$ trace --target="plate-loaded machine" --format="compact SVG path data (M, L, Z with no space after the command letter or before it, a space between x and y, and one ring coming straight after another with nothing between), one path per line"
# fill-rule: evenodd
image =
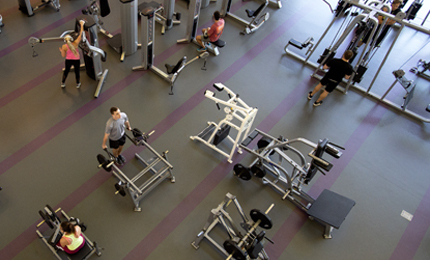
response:
M115 164L115 157L106 148L105 150L108 154L109 158L108 160L102 155L98 153L97 157L99 164L99 168L103 168L108 172L112 172L119 181L115 186L116 191L115 194L119 194L122 196L126 196L126 191L127 189L135 206L134 211L138 212L142 211L139 203L147 194L164 180L169 177L171 183L175 183L175 178L172 173L173 166L168 162L167 155L168 151L163 152L161 155L148 144L147 140L154 131L148 134L143 133L138 129L132 129L133 134L133 138L126 134L127 138L131 140L136 146L144 146L155 156L145 161L137 152L134 157L146 167L131 179L118 168ZM154 174L139 186L136 183L148 172ZM161 167L156 168L157 164L161 164Z
M83 52L84 64L81 64L81 69L85 69L88 76L98 82L94 96L96 99L100 93L104 83L107 77L108 71L107 69L103 70L101 61L106 61L106 52L99 48L96 25L94 21L90 16L86 15L82 15L76 18L76 22L75 31L72 30L64 32L59 37L45 38L40 38L30 37L28 41L33 49L33 57L38 56L34 49L35 45L39 43L53 42L64 41L64 37L69 34L79 31L79 20L85 20L84 31L82 37L81 43L79 45Z
M101 15L102 17L100 10L100 6L98 5L96 0L92 0L90 5L85 9L81 10L84 15L90 15L93 19L98 29L98 31L109 38L111 38L114 36L111 34L103 28L103 22L100 17Z
M243 180L250 180L253 175L261 179L264 184L272 187L282 194L282 199L288 199L297 206L308 214L310 218L315 220L320 223L325 227L324 238L332 238L331 232L334 228L338 229L355 204L355 201L326 189L315 199L302 190L302 184L307 185L319 170L324 175L334 166L322 157L326 153L336 158L340 158L342 154L339 149L345 149L335 144L329 142L327 138L321 140L316 144L304 138L299 138L288 140L283 137L276 138L255 128L245 141L240 144L240 147L257 157L251 164L249 168L239 164L234 165L234 175ZM291 145L294 143L301 143L311 147L312 151L308 154L311 158L311 162L307 163L304 155L296 148ZM258 149L252 149L248 147L251 142L258 137L261 137L257 145ZM300 158L300 163L296 162L286 154L292 154Z
M264 246L261 240L265 239L272 243L274 242L266 237L266 231L257 232L258 227L268 230L272 228L272 221L268 215L267 215L275 204L273 204L264 212L257 209L252 209L250 212L250 216L252 221L247 218L237 199L234 195L227 193L222 203L219 204L217 208L212 209L209 215L207 222L202 230L197 236L196 240L191 243L193 247L197 250L201 241L205 238L219 250L229 259L243 260L248 259L268 260L269 258L264 249ZM219 223L228 234L230 238L224 242L222 246L215 241L209 234ZM240 226L247 232L243 235L235 225L233 219L227 211L227 207L233 202L242 220Z
M194 9L190 9L190 12L188 16L186 33L185 38L178 40L177 39L177 43L188 43L192 42L198 46L201 47L196 40L197 32L198 28L198 24L202 0L190 0L190 2L189 6L194 7ZM206 44L207 50L216 56L220 55L219 48L223 47L227 44L223 40L219 39L215 42L210 42L210 44Z
M166 72L163 71L154 65L155 61L155 56L154 52L155 44L155 40L154 33L155 23L154 23L156 11L152 6L146 3L143 3L144 8L140 11L141 18L141 22L142 52L142 65L140 66L133 67L133 71L140 70L150 70L162 78L166 81L170 83L171 88L170 95L173 95L173 87L176 80L183 69L190 64L195 61L199 59L204 59L205 61L202 70L206 70L205 66L207 57L209 56L208 52L204 52L192 59L188 61L186 56L182 57L175 65L165 64Z
M39 5L33 8L31 5L30 0L18 0L19 6L19 10L30 17L34 15L34 12L42 8L42 7L49 6L53 7L57 12L61 9L60 8L59 0L42 0L42 3Z
M216 104L218 109L220 110L219 104L225 105L224 110L227 116L218 123L212 122L207 122L208 126L196 136L191 136L190 139L199 141L216 151L222 155L228 158L228 162L232 164L232 158L235 150L238 148L237 152L241 154L242 150L238 146L247 136L251 128L257 113L259 109L255 108L249 107L240 97L227 87L221 83L215 83L213 86L220 92L224 90L228 93L229 99L225 101L215 97L215 93L209 90L205 90L205 97L213 100ZM224 151L217 146L226 138L229 142L233 144L229 152ZM234 138L229 135L231 127L232 128L237 131L236 137Z
M60 207L55 211L48 205L46 205L43 210L39 210L39 214L43 220L36 227L36 232L39 237L44 243L51 251L57 259L62 260L84 260L88 259L95 254L100 257L101 253L100 249L95 241L93 242L83 233L87 230L87 226L77 218L69 217ZM71 255L67 254L63 251L58 249L56 245L60 240L63 234L60 230L61 220L57 213L61 212L63 219L71 222L75 225L79 225L81 227L82 235L85 239L85 243L84 247L79 250L76 254ZM44 223L49 227L51 232L49 236L44 236L38 228L42 226Z
M164 5L154 1L149 2L151 3L144 2L138 6L138 8L139 12L145 8L149 5L155 9L155 21L162 25L161 31L162 35L164 35L166 30L170 30L173 26L174 25L179 25L180 23L181 14L179 13L175 13L174 10L175 4L175 0L164 0ZM173 20L173 16L175 16L176 20Z
M220 13L222 17L230 17L245 25L245 29L240 34L250 34L254 32L260 28L264 23L266 21L269 19L270 15L268 12L264 13L265 10L269 3L269 0L266 0L255 10L246 9L247 16L252 19L250 22L230 12L231 5L233 0L223 0L221 8Z

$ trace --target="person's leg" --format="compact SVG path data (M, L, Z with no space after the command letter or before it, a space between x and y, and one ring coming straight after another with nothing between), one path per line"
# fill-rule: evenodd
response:
M80 60L74 60L74 64L73 64L75 72L75 76L76 80L77 88L79 88L81 84L80 81Z
M314 89L311 93L310 95L313 96L318 92L320 91L323 86L321 82L314 88Z
M69 72L72 65L72 62L71 61L66 59L65 62L65 69L63 73L62 82L61 87L65 88L65 82Z
M321 92L321 94L317 100L316 103L319 103L320 102L328 96L329 92L325 90L324 90L322 94Z
M119 145L118 150L118 157L124 164L126 161L125 157L121 155L122 150L124 145L126 141L126 138L124 134L123 137L118 140Z
M202 45L202 48L206 48L205 47L201 39L202 37L202 35L197 35L196 38L196 40L201 47Z

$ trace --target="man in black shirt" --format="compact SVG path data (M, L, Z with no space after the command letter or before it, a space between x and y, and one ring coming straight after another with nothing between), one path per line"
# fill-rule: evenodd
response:
M323 101L322 100L327 97L327 95L333 91L342 80L344 78L349 79L353 71L353 67L348 63L349 59L353 56L353 52L350 50L346 50L341 59L333 59L325 64L322 69L326 70L329 69L318 85L315 87L313 91L309 92L308 96L308 100L311 100L314 95L324 86L325 88L323 92L319 97L318 100L313 103L314 107L321 105Z

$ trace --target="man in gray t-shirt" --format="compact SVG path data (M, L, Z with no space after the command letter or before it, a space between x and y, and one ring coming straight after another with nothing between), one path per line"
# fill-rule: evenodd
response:
M103 140L102 148L105 149L107 148L106 143L109 138L109 145L112 150L113 155L117 158L118 163L123 164L126 160L121 154L122 148L126 141L125 128L131 131L131 127L128 118L126 114L120 111L119 107L112 107L110 110L112 117L107 121L106 125L105 134Z

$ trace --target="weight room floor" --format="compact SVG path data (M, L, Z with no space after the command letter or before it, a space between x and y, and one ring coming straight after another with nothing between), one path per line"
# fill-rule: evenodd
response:
M175 84L175 95L169 96L169 85L151 72L132 72L130 68L140 64L140 50L120 63L118 54L106 45L104 36L100 35L101 47L108 53L104 68L109 69L109 74L99 99L92 98L96 83L82 73L82 87L78 91L74 86L74 75L69 75L66 90L60 90L61 69L64 62L58 52L58 44L40 44L35 48L39 56L34 59L27 41L30 36L55 37L74 26L74 19L89 2L81 0L61 1L60 13L46 7L30 18L18 12L16 1L0 0L4 25L0 37L1 119L0 184L4 189L0 192L0 259L54 259L53 255L37 237L34 226L41 220L37 212L47 204L62 208L72 216L79 217L88 225L87 236L104 248L101 259L223 259L222 255L205 240L198 251L189 245L204 225L211 209L216 207L228 192L235 194L246 213L255 208L265 210L272 202L276 205L269 214L275 226L266 232L276 243L265 246L271 259L429 259L430 226L429 126L400 114L354 91L344 95L335 90L319 108L314 108L305 96L318 82L310 76L312 70L285 54L283 48L291 37L301 41L312 35L317 40L333 16L321 0L297 1L283 1L283 9L267 8L271 16L263 28L252 35L240 36L240 25L227 17L223 37L227 44L218 57L210 56L207 63L208 71L201 71L202 62L198 61L186 68ZM217 121L225 116L213 103L202 95L215 82L221 82L239 94L246 103L259 109L254 125L274 136L282 135L287 138L304 137L314 141L325 137L347 148L342 158L333 161L334 166L327 176L318 175L307 188L316 197L325 187L354 200L356 204L340 228L333 231L333 240L323 240L323 227L307 218L304 214L272 189L255 180L243 182L232 175L232 167L223 156L188 138L199 133L208 121ZM129 115L132 126L147 132L156 130L149 143L159 152L167 150L177 183L163 182L141 201L142 212L135 213L129 197L114 196L115 177L97 168L96 154L100 153L104 128L111 106L118 106ZM174 63L182 56L193 57L197 54L195 45L177 45L176 41L186 34L186 2L178 1L176 11L181 12L183 24L174 27L162 37L156 27L156 60L161 68L164 62ZM390 66L399 68L429 37L421 35L410 40L403 38L395 49L399 55L388 62L386 80L374 87L384 92L393 82ZM119 1L110 1L112 13L103 19L105 28L114 34L120 31ZM129 162L121 169L130 175L142 169L133 157L134 152L143 152L127 142L124 154ZM221 0L201 10L200 28L210 26L212 13L220 8ZM233 11L243 17L245 8L255 9L259 3L235 1ZM417 102L424 97L428 103L428 81L417 81L420 92L416 97ZM244 154L234 156L234 162L250 163L251 156ZM391 96L397 98L403 95L402 89L397 85ZM415 216L410 222L399 214L404 210ZM213 232L223 241L227 237L220 228ZM409 61L412 67L418 58Z

